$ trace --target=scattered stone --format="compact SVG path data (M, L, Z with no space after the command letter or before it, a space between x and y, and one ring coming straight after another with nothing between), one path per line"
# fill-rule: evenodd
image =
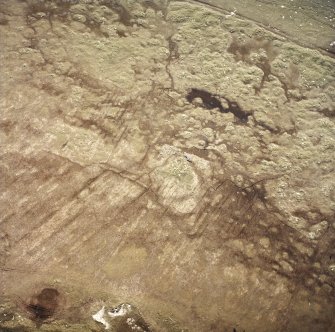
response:
M112 329L116 331L129 331L150 332L150 329L148 325L143 319L140 314L137 308L127 303L123 303L107 311L107 316L106 314L105 305L95 314L91 317L96 321L104 325L106 330Z

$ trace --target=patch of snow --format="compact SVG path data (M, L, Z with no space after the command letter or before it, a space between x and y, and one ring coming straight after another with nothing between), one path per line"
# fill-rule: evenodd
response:
M236 15L236 9L234 11L230 12L230 14L224 16L227 18L231 17Z
M105 307L103 306L101 310L99 310L96 314L92 315L92 318L96 321L103 324L104 325L106 330L109 329L110 325L104 318L105 311Z

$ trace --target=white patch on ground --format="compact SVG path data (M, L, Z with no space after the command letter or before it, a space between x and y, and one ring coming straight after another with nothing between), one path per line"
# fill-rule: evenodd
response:
M107 313L110 318L110 319L114 319L118 317L122 317L127 315L128 314L133 310L131 305L129 304L122 304L112 309L109 311L107 311ZM111 325L108 321L108 317L105 317L105 306L103 306L96 314L92 315L92 318L96 321L104 325L106 330L108 330L109 329Z
M228 14L224 16L227 18L233 16L237 15L236 14L236 10L233 11Z
M104 318L105 311L105 307L103 306L101 310L99 310L96 314L92 315L92 318L96 321L104 325L106 330L109 329L110 325Z

